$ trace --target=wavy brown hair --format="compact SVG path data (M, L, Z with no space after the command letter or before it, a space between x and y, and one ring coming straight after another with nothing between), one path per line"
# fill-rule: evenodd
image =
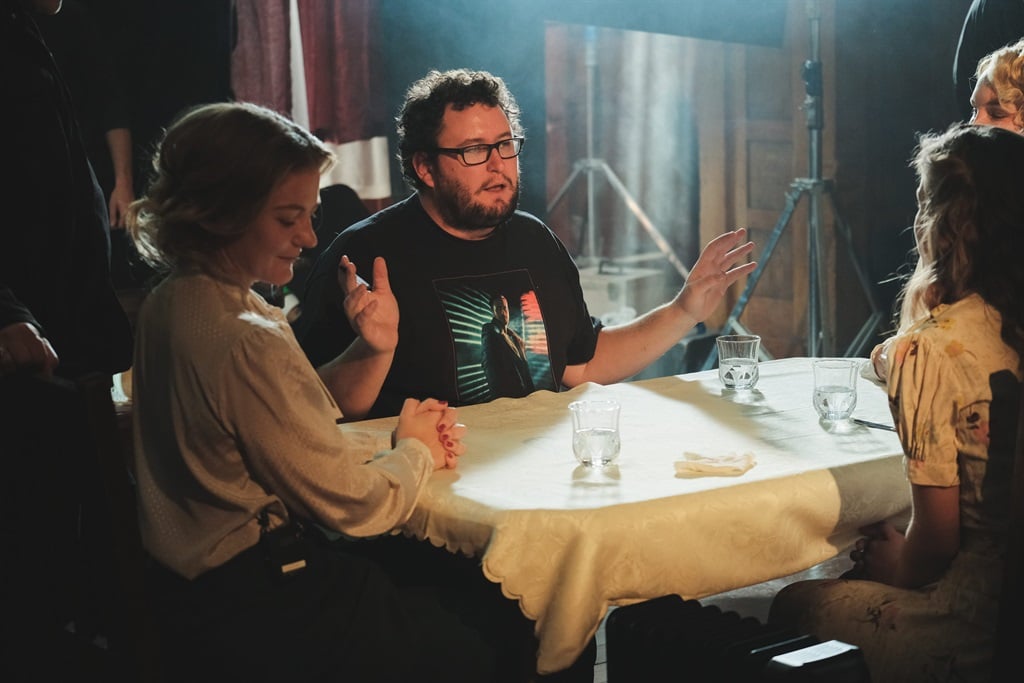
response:
M1024 136L996 127L956 124L943 133L921 136L912 164L919 178L919 209L915 224L918 258L916 268L904 287L900 315L901 332L928 314L929 310L940 304L950 304L975 292L1002 315L1002 339L1024 358L1024 271L1018 260L1024 251L1024 193L1021 189L1019 172L1024 166Z
M335 161L332 152L318 139L302 127L270 109L250 103L218 103L197 106L179 116L167 129L152 160L152 177L146 194L131 205L127 215L128 228L141 256L159 268L197 267L206 270L216 270L218 252L247 232L275 186L293 172L312 169L324 171Z

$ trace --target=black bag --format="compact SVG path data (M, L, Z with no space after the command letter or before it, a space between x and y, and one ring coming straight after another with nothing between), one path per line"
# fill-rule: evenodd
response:
M818 645L818 639L789 627L764 624L754 617L742 617L734 611L723 611L715 605L702 605L696 600L685 600L675 594L616 609L609 614L605 624L608 683L627 683L641 681L647 683L697 681L704 683L758 683L764 681L828 681L832 683L863 683L869 680L860 650L853 648L838 656L807 660L804 666L795 667L774 661L776 656Z

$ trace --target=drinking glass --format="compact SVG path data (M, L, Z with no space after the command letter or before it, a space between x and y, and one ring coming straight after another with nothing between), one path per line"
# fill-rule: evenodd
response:
M724 387L728 389L744 390L753 389L757 384L759 377L758 352L761 338L757 335L721 335L716 340L719 362L719 377Z
M618 458L620 447L619 419L620 405L617 400L609 399L600 400L583 400L572 402L569 406L573 421L573 451L577 460L586 467L600 468L612 463Z
M857 378L861 361L849 359L814 359L813 364L814 383L813 400L814 408L822 419L834 422L849 419L857 404Z

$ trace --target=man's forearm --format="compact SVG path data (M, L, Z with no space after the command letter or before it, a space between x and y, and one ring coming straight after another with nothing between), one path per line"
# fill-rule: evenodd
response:
M696 321L672 300L625 324L602 329L599 335L594 357L584 366L579 378L568 372L565 380L573 382L570 386L587 381L605 384L621 381L643 370L663 355L696 325Z
M319 375L339 406L346 421L362 419L367 415L377 399L393 360L393 352L384 353L372 351L361 338L357 338L341 355L316 369Z

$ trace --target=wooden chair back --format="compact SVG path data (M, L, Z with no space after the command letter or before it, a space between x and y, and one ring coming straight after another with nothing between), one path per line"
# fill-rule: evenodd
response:
M1024 615L1024 530L1024 383L1022 383L1018 414L1017 433L1012 479L1012 492L1008 530L1008 543L1005 557L1004 574L1004 584L1002 588L993 663L993 681L1014 680L1019 674L1020 667L1015 650L1018 642L1016 621Z

